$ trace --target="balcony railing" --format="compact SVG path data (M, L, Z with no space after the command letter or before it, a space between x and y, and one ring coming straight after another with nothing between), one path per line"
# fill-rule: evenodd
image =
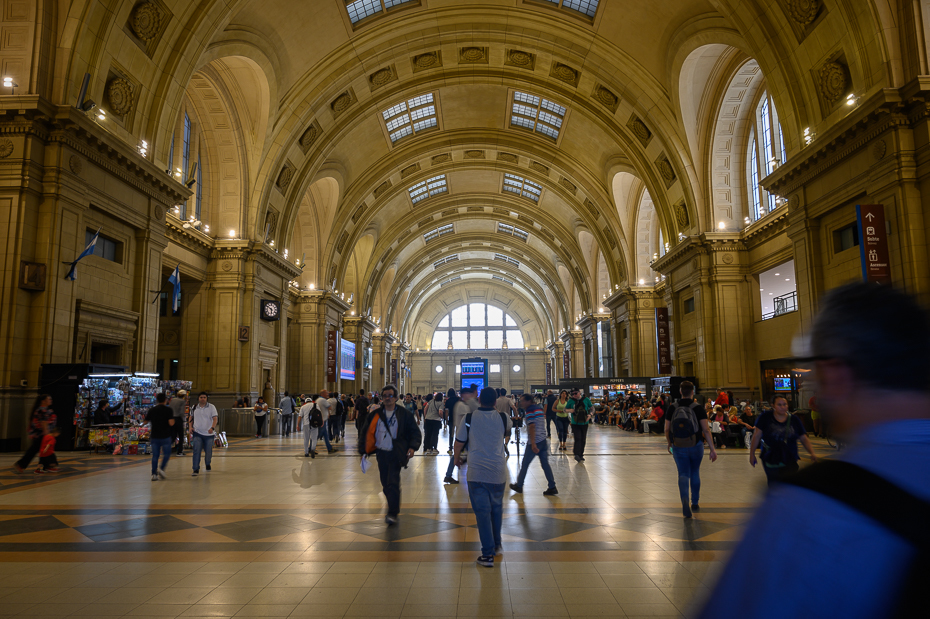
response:
M774 310L775 311L762 315L762 320L770 319L790 312L797 311L797 292L793 290L793 292L773 298Z

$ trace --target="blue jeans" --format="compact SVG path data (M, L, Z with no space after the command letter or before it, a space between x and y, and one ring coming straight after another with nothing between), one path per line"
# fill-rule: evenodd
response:
M193 457L192 468L194 472L199 472L200 468L201 451L205 452L205 465L210 466L212 459L212 453L214 442L214 437L210 436L193 433Z
M568 418L556 417L555 420L558 438L560 443L566 442L568 430L569 420Z
M477 526L481 543L481 551L483 556L494 556L496 547L501 545L502 507L505 483L496 484L481 482L469 482L468 485L470 501L477 520Z
M690 504L699 504L701 482L699 472L700 466L704 453L704 442L699 442L691 447L673 447L673 455L678 471L678 481L681 501L683 506L688 505L689 497L689 482L690 484Z
M165 469L170 458L173 437L168 438L150 439L150 443L152 450L152 476L157 473L158 468ZM160 452L162 455L162 460L161 467L158 467L158 461Z
M450 457L450 461L446 471L446 477L451 477L453 474L455 467L455 459L454 455Z
M554 478L548 459L548 443L545 439L535 444L539 450L538 454L534 453L531 447L525 451L521 469L516 484L518 487L522 488L529 467L533 459L538 456L541 465L548 483L548 490L557 487Z
M331 451L332 449L330 442L330 439L328 431L328 423L324 422L320 429L320 433L321 433L327 449L327 451ZM315 443L314 448L315 450Z

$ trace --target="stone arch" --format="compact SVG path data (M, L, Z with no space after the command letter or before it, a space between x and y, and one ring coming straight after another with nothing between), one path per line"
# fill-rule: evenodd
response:
M333 214L339 203L340 185L338 179L333 176L321 176L311 185L304 194L299 206L285 230L280 233L278 238L283 238L282 246L288 248L295 258L306 255L303 272L298 281L304 287L311 284L320 288L329 287L332 277L327 269L328 265L321 261L322 250L326 245L329 238Z

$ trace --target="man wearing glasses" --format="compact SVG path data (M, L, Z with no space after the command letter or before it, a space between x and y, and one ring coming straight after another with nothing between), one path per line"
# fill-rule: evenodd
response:
M422 437L413 413L397 403L397 389L392 385L386 385L381 391L382 407L369 415L361 433L361 437L366 437L371 423L376 423L375 436L376 457L383 491L388 503L388 507L385 522L389 525L396 524L400 508L400 469L406 467L409 460L420 446ZM365 440L359 440L359 452L365 455Z

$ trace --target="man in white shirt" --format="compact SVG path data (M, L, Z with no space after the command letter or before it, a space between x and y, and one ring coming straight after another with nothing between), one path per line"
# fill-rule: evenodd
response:
M311 397L306 397L299 411L299 418L301 423L304 442L305 457L315 458L316 454L316 447L319 431L319 427L311 427L310 420L311 413L315 404Z
M207 472L211 470L212 452L214 441L214 433L218 417L217 410L213 404L208 402L208 396L207 392L200 392L198 402L191 411L192 439L193 446L192 477L199 475L201 452L205 452L205 463Z
M323 389L316 401L316 405L321 411L323 418L323 425L319 432L323 438L329 454L335 453L335 450L332 448L328 431L328 421L329 417L335 410L335 402L330 400L328 390Z

